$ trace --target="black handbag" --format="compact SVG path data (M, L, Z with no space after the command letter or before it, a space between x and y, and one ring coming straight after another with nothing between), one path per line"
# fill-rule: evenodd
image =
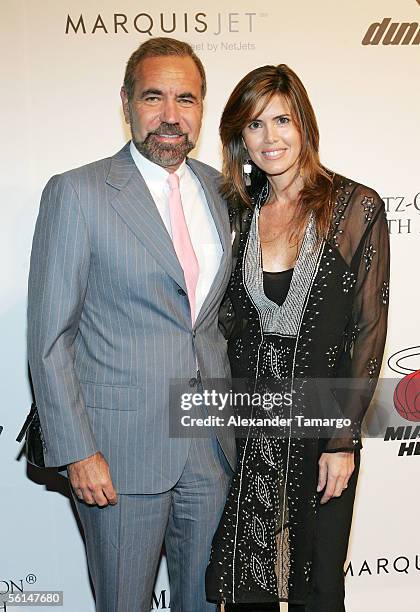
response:
M30 411L21 430L15 440L20 443L25 435L25 452L28 462L37 467L45 467L44 452L46 448L37 408L34 402L32 403Z

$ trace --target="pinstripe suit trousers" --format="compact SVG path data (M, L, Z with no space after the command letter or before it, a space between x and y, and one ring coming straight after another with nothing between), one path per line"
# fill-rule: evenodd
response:
M101 508L84 504L74 495L75 504L85 532L89 570L95 590L97 612L147 612L151 609L153 589L163 541L165 545L170 580L171 612L215 612L217 606L206 601L204 578L210 552L211 541L218 524L224 505L232 475L232 471L216 438L192 438L186 465L179 480L169 491L156 494L120 494L117 505Z

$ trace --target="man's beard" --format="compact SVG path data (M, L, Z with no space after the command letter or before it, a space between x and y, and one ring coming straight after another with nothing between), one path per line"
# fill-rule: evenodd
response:
M189 140L188 135L183 133L177 124L161 123L158 129L149 133L143 142L133 139L134 144L142 155L151 161L163 167L169 167L181 164L189 152L196 146ZM156 135L176 135L183 136L182 142L174 144L158 142Z

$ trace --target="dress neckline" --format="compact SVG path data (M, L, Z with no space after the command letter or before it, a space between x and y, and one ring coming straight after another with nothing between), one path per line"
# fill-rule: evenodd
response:
M288 273L293 273L294 267L293 267L280 271L269 271L263 270L263 274L272 275L276 275Z
M322 250L323 242L318 243L317 238L315 218L313 211L309 213L302 241L299 247L294 268L289 271L290 283L288 291L282 304L278 304L269 299L264 292L264 275L262 261L262 252L259 237L259 215L260 209L256 206L252 219L243 257L243 265L242 270L244 286L250 298L259 312L262 329L265 333L275 333L290 336L297 336L299 324L305 305L305 301L316 273L317 262Z

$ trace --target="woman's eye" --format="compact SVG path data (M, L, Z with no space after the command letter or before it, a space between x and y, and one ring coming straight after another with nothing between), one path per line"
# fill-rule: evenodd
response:
M254 121L249 124L249 128L252 130L253 129L258 129L256 128L260 127L260 122L256 121Z
M283 125L284 124L288 124L290 122L290 118L286 116L281 116L278 118L278 122Z

